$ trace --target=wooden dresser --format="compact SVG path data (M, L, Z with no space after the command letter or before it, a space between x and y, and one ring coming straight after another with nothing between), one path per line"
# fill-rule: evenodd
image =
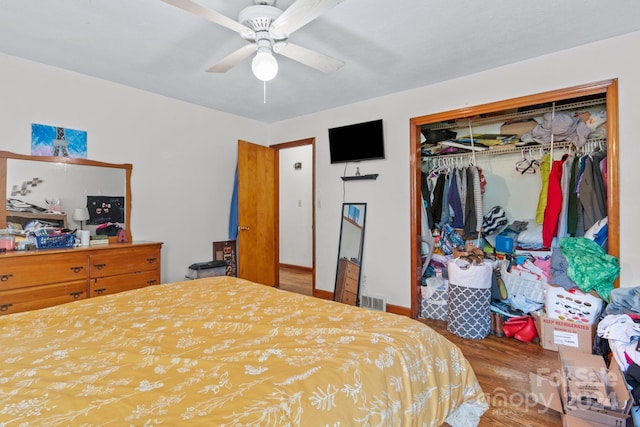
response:
M360 267L358 264L343 258L339 260L336 288L336 295L335 300L351 305L357 305L359 275Z
M0 255L0 315L36 309L61 304L79 299L95 297L160 283L161 243L157 242L112 243L104 246L61 249L50 249L30 251L13 251Z

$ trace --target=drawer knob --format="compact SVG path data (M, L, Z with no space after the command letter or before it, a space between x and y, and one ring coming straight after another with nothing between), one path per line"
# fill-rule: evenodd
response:
M101 270L107 265L103 263L104 264L94 264L94 267L99 270Z
M78 273L84 268L81 266L73 266L75 267L70 267L70 268L74 273Z
M100 295L106 291L106 288L97 288L99 289L95 289L94 292L98 294L99 295Z
M0 281L5 282L9 280L9 278L13 276L12 274L5 274L0 276Z
M81 298L79 297L84 293L82 292L72 292L70 295L75 299Z
M147 258L146 261L150 264L155 263L157 259L156 257L150 257L152 258Z
M0 312L3 312L8 310L12 305L13 304L3 304L1 305L0 306Z
M152 285L156 284L157 281L155 280L149 280L148 282L147 280L147 285Z

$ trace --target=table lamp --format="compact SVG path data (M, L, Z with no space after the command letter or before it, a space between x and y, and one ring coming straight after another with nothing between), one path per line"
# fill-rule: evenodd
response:
M81 230L83 229L83 221L85 221L89 219L90 218L88 208L84 207L86 208L76 208L73 213L72 217L74 221L79 222Z

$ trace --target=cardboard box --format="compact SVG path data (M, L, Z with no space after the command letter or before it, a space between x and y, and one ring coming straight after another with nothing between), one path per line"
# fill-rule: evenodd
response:
M552 375L543 376L536 373L530 373L530 385L532 397L537 403L562 414L563 418L563 425L569 427L579 427L583 426L594 427L604 426L625 427L633 404L633 400L627 387L624 376L617 363L613 360L608 370L601 356L586 354L571 348L559 346L560 371ZM582 400L568 395L569 381L577 379L582 383L592 380L596 376L592 389L596 390L601 388L600 381L604 382L606 395L599 399L590 399ZM611 402L611 406L601 406L596 403L597 400Z
M593 341L597 328L597 324L587 324L549 318L543 315L533 313L532 315L536 324L541 346L545 349L554 351L558 351L558 346L561 345L571 347L584 353L592 354Z

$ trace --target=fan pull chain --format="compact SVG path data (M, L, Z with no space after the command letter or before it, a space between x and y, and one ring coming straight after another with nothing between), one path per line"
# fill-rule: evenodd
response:
M263 81L263 104L266 104L266 81Z

